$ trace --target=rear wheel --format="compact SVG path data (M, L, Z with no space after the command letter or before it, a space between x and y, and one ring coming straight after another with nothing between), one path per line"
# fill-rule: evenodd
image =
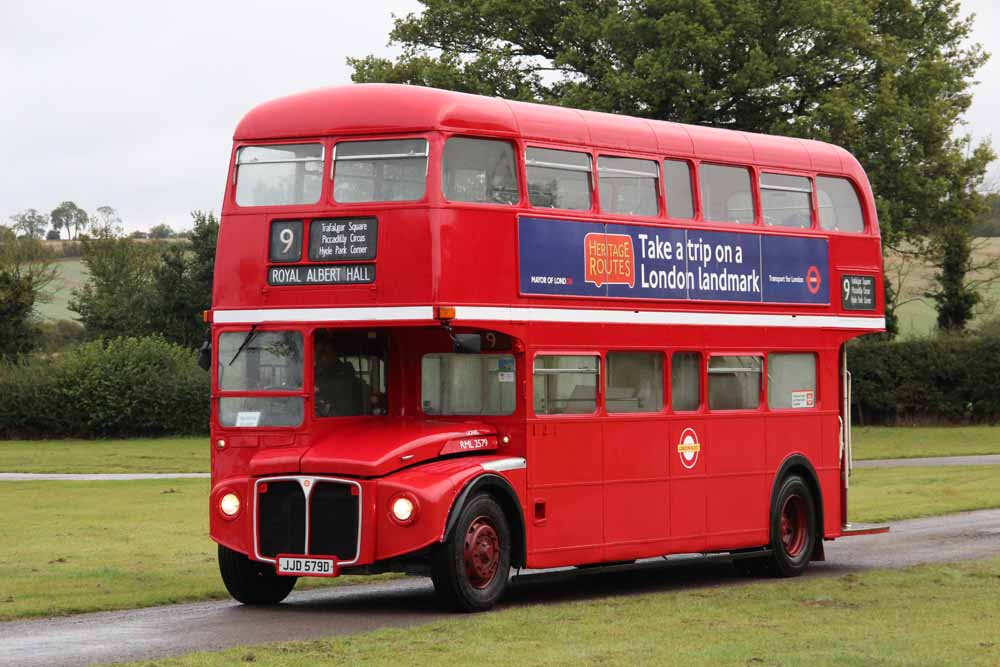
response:
M511 534L507 518L493 497L483 494L472 498L462 509L451 538L437 548L432 557L432 578L439 601L445 608L467 612L485 611L493 607L503 594L508 581L511 558Z
M815 507L812 492L801 476L789 475L782 483L771 508L771 545L772 553L768 567L775 576L787 577L796 576L802 573L810 561L815 544L817 531Z
M219 545L218 550L218 559L221 576L226 587L232 597L243 604L254 605L266 605L277 604L287 597L296 584L297 577L277 576L272 565L255 561L240 553Z

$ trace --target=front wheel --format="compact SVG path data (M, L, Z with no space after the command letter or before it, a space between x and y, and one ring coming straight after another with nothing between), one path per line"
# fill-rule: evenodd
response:
M799 575L804 571L810 561L815 544L817 531L815 507L812 492L804 480L799 475L792 475L785 478L774 500L771 510L771 544L772 554L769 565L772 575L783 577L790 577Z
M255 561L240 553L219 545L218 550L219 569L224 583L232 597L243 604L254 605L266 605L277 604L287 597L296 584L297 578L277 575L272 565Z
M449 540L438 547L432 557L432 578L437 596L444 607L465 612L485 611L493 607L502 595L508 582L511 558L511 533L508 521L502 509L492 497L482 494L474 497L462 509L454 531Z

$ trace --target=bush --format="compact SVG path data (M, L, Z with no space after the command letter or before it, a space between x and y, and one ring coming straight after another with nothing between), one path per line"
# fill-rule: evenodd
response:
M55 321L42 321L37 324L37 348L44 352L49 353L62 351L85 340L86 336L84 327L80 323L73 320L62 319Z
M206 433L209 425L210 376L196 365L196 353L156 337L140 338L120 338L83 344L61 355L50 357L34 357L27 361L0 365L0 437L116 437Z
M910 341L887 341L865 342L851 347L848 354L848 363L853 379L853 406L855 422L859 424L891 424L941 422L950 423L995 423L1000 421L1000 395L996 391L996 378L1000 377L1000 336L941 336L936 338Z

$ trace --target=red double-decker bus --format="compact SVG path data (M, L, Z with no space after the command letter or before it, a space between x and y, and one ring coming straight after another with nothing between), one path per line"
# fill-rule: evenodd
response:
M848 152L828 144L492 99L418 87L358 84L299 94L262 104L244 117L236 131L219 235L212 314L213 363L211 537L218 543L221 574L231 595L245 603L278 603L300 577L395 571L430 575L443 602L463 610L489 609L503 593L512 567L540 568L618 562L679 553L729 553L741 569L792 576L823 555L823 541L859 532L848 524L846 505L850 458L850 390L844 343L883 328L882 256L873 198L864 171Z

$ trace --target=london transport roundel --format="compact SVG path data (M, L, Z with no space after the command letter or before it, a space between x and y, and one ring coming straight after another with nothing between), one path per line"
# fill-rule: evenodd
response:
M697 434L693 428L688 427L684 429L681 435L677 446L677 450L682 464L686 469L690 469L694 468L698 461L701 447L699 439Z

